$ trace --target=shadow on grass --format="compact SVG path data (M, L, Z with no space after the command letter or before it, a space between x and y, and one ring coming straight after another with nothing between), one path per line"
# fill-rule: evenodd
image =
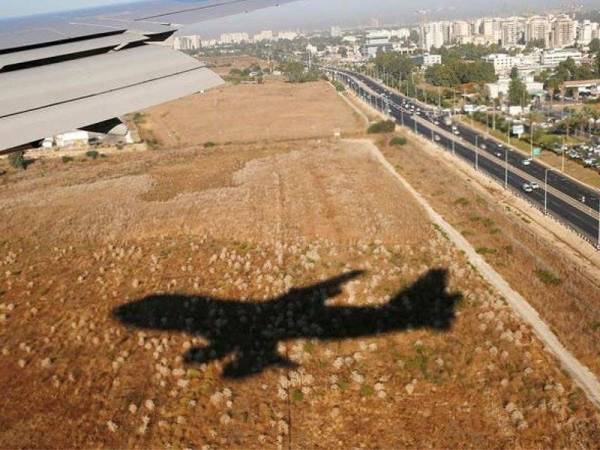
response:
M189 349L185 355L186 362L202 364L232 356L232 360L224 367L223 376L227 378L243 378L260 372L269 366L292 367L293 363L277 351L278 342L299 338L333 340L372 336L411 329L449 330L454 320L456 304L463 298L461 294L447 292L447 270L437 269L428 272L408 288L400 291L386 304L372 307L328 306L325 301L340 294L344 284L362 275L360 271L350 272L307 287L293 289L282 296L265 301L239 301L189 295L154 295L120 306L113 311L113 316L127 326L143 329L183 332L195 336L202 336L210 342L208 346Z

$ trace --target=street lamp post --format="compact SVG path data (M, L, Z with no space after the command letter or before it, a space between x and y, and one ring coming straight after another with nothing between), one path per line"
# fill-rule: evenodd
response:
M508 149L505 149L505 181L504 186L506 190L508 187Z
M534 145L533 140L534 122L532 121L530 121L530 128L531 134L530 138L531 144L531 157L533 160L534 154Z
M479 150L478 143L478 135L476 135L475 138L475 167L477 171L478 169Z
M547 210L548 184L548 172L552 170L551 168L546 168L545 171L545 179L544 184L545 182L544 189L544 214L547 214Z

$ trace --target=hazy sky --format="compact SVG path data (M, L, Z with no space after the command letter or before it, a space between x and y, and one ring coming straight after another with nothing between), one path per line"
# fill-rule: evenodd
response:
M217 21L203 23L185 31L197 33L204 37L215 36L222 32L235 31L246 31L253 32L263 29L279 30L289 28L324 28L334 24L349 25L357 25L366 24L372 18L378 19L383 23L414 23L418 21L417 10L427 10L428 17L437 18L468 17L487 14L507 15L519 12L539 12L540 8L558 7L566 2L562 0L302 0L297 2L277 8L271 8L241 16L221 19ZM0 17L21 15L127 2L123 0L0 0ZM583 0L588 5L598 5L597 0Z

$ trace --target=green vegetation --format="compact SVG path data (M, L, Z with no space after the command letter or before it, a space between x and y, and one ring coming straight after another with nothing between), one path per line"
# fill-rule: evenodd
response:
M389 133L393 132L395 129L395 122L391 121L381 121L371 124L366 132L370 134Z
M248 67L244 69L239 69L235 68L230 70L229 74L225 78L225 80L232 83L236 85L244 82L248 82L255 81L259 84L262 84L263 80L264 72L262 68L257 64L253 64Z
M525 83L520 79L517 68L513 68L511 72L511 79L509 87L508 97L508 101L510 105L515 106L523 106L527 103L529 99L529 95Z
M428 82L436 86L454 87L460 84L473 83L483 84L496 81L496 77L493 65L484 61L469 61L457 59L452 59L448 62L444 62L441 64L432 66L427 69L425 73L425 77Z
M551 285L554 286L559 285L563 282L562 281L559 277L550 271L548 270L537 270L536 269L535 274L540 281L547 285Z
M376 57L374 61L376 69L379 73L384 73L390 78L394 80L398 80L400 79L405 80L410 77L415 66L414 62L407 56L396 52L386 52L384 53L379 53Z
M24 151L18 151L9 154L8 159L10 166L16 169L23 170L25 170L27 165L24 155Z
M392 138L389 143L390 146L402 146L406 145L407 141L406 138L398 136L397 136L393 138Z
M301 390L297 389L295 389L292 393L291 397L293 401L301 401L304 399L304 395Z
M305 67L305 65L299 62L288 62L281 67L282 71L290 83L297 83L314 82L320 80L320 75L318 71L313 69L311 70Z
M335 88L337 92L344 92L346 91L346 87L340 82L335 80L331 82L333 83L332 84Z
M489 255L496 254L498 250L494 249L485 247L478 247L476 250L477 253L481 255Z
M100 156L99 152L94 150L91 150L86 152L86 157L87 157L94 160L98 158Z
M64 164L69 163L75 160L73 159L75 158L73 158L69 156L63 156L61 159Z
M373 387L366 385L362 385L360 391L361 396L368 397L373 396L375 392L373 388Z
M217 146L217 144L211 141L208 141L204 143L203 146L205 149L212 148Z

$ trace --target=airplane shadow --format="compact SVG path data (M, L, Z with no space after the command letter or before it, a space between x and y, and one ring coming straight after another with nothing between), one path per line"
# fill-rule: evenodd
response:
M202 336L209 341L209 346L189 349L185 355L185 362L202 364L232 356L232 360L223 369L223 378L242 378L259 373L269 366L294 367L294 363L276 351L278 342L301 338L329 341L371 336L411 329L449 330L455 318L455 307L462 297L460 293L447 293L447 270L435 269L428 272L407 288L398 292L388 303L380 306L327 306L325 302L341 293L344 284L362 275L362 271L354 271L305 287L292 289L284 295L265 301L240 301L190 295L154 295L117 307L112 317L133 328L180 332L195 336Z

